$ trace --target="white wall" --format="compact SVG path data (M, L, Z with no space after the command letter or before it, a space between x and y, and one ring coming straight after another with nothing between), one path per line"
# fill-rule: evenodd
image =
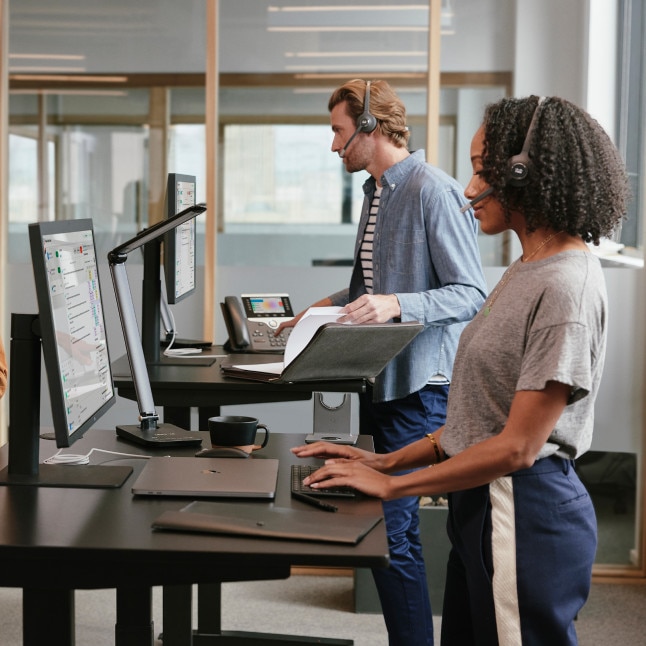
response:
M531 0L517 0L516 8L514 96L527 96L532 94L563 97L579 105L586 106L587 56L587 32L588 0L542 0L538 2Z

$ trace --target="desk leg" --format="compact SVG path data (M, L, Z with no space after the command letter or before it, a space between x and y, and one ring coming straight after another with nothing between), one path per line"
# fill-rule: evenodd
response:
M163 586L163 632L160 638L165 646L192 646L193 642L192 631L192 585Z
M309 637L241 631L221 631L221 584L198 584L198 629L194 632L192 646L277 646L283 645L298 646L312 646L312 644L320 644L332 646L353 646L353 640L323 638L319 637ZM167 646L165 640L163 646Z
M152 617L152 589L149 585L141 587L125 587L117 588L117 601L116 605L117 615L117 622L115 628L115 646L154 646L154 627Z
M41 646L52 642L53 636L57 645L64 646L75 646L74 589L44 589L24 588L23 593L23 646Z

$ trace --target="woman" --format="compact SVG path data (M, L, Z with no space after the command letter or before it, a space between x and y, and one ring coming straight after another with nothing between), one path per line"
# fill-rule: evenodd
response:
M601 378L606 342L607 304L601 265L585 243L597 243L615 229L625 214L628 189L624 165L606 133L586 112L561 98L505 99L488 107L470 148L474 174L464 194L471 200L482 230L489 235L512 229L522 244L522 256L510 266L461 337L449 397L446 423L437 432L390 454L374 454L350 447L320 443L293 448L296 456L331 458L306 483L318 487L348 485L385 500L411 495L449 494L448 531L452 544L447 573L442 625L442 645L577 644L574 619L588 597L596 544L596 521L591 500L573 469L573 460L590 448L594 402ZM434 466L398 476L387 474L425 465Z

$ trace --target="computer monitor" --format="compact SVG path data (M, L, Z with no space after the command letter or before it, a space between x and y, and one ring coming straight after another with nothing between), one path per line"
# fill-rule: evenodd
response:
M204 349L212 346L210 341L177 337L177 326L168 304L175 304L195 293L196 289L196 224L194 219L173 228L162 238L155 238L142 247L144 262L141 320L142 345L147 364L158 364L181 363L181 359L172 359L165 355L162 361L160 348L172 345L176 349L195 348ZM166 221L195 204L196 177L192 175L176 173L169 173L167 182L166 205ZM166 287L166 299L163 298L160 271L160 257L163 242L163 262ZM164 336L161 331L160 321L164 328Z
M195 293L197 284L196 271L196 219L183 224L166 234L163 246L163 258L166 293L166 298L160 297L160 314L165 333L161 340L161 346L166 347L171 344L176 349L196 348L203 349L211 347L211 341L177 336L177 326L169 306L175 304ZM168 173L166 200L166 215L167 219L196 204L196 176L178 173Z
M92 221L88 219L29 224L29 237L38 308L38 315L13 314L10 367L10 416L9 465L3 484L17 483L53 486L88 487L120 486L132 471L131 467L91 465L81 466L38 464L38 440L40 433L40 346L44 358L51 405L54 434L57 447L68 447L84 434L115 403L116 395L113 385Z
M191 219L166 234L164 245L164 266L167 300L168 304L176 304L196 291L196 219ZM167 219L171 217L196 203L196 180L195 176L169 172L168 176L166 197Z

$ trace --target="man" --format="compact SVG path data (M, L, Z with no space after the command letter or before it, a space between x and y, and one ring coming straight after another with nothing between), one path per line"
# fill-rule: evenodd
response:
M345 317L339 320L360 323L415 320L424 324L424 330L384 370L360 400L360 432L373 435L376 453L386 453L410 444L443 425L455 351L461 331L482 305L486 291L477 242L477 226L470 209L465 215L459 211L465 203L462 187L444 172L426 163L423 150L409 153L405 106L386 81L352 80L334 91L328 105L334 137L331 151L339 153L348 172L368 171L371 177L364 184L365 197L355 247L355 260L349 287L313 304L317 306L344 306ZM373 570L391 646L433 645L433 625L420 539L417 496L383 502L392 566ZM294 325L301 314L286 325Z

